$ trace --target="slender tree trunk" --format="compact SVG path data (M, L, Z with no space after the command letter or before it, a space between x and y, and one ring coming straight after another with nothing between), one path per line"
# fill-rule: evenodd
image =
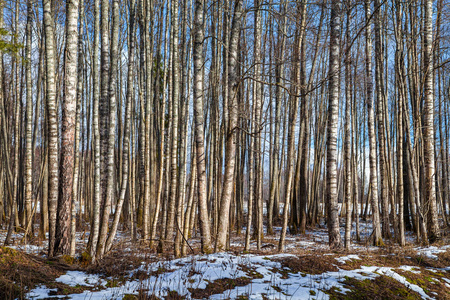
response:
M98 242L100 223L100 212L101 190L101 142L100 138L99 109L100 89L98 61L99 57L100 15L100 0L94 0L94 31L93 54L92 70L93 76L93 135L94 177L93 188L93 213L91 225L91 232L89 238L90 251L90 256L95 260L96 251Z
M123 205L125 199L128 183L129 167L130 161L129 154L130 142L129 144L130 136L131 116L132 104L134 93L134 67L135 45L135 38L134 34L135 30L135 0L131 0L130 5L129 40L128 51L127 91L126 96L125 124L123 144L122 175L122 179L118 202L117 203L115 208L113 221L111 229L107 239L105 248L106 252L110 251L116 234L119 223Z
M118 49L119 13L119 0L113 0L113 7L111 51L110 55L111 61L111 66L109 82L109 123L108 146L107 158L105 164L107 167L107 182L106 197L104 203L99 239L96 257L98 258L102 258L105 252L106 241L109 228L109 219L112 203L115 196L115 148L116 126L116 116L117 112L116 95L118 61Z
M172 103L172 112L171 116L172 122L172 135L170 155L170 173L169 196L166 235L165 237L167 241L173 241L174 230L178 230L178 225L179 227L176 211L176 209L179 205L177 197L178 171L178 148L179 102L180 96L179 89L180 84L178 45L178 35L179 31L178 24L178 0L171 0L171 22L172 34L171 41L172 45L171 49L172 61L172 96L170 100Z
M255 224L257 240L257 249L261 250L262 238L264 234L263 229L263 196L261 192L262 173L261 152L261 136L262 126L261 122L262 114L261 112L262 108L262 84L260 83L261 79L261 40L262 30L260 5L262 4L257 0L254 3L256 11L253 13L255 14L254 21L255 26L254 33L254 65L255 79L253 89L254 121L254 150L255 160L254 164L255 172L255 180L254 191L249 191L254 193L256 208L256 224Z
M300 28L296 28L294 47L293 63L291 74L291 77L294 84L292 84L290 89L291 93L289 97L289 118L288 139L286 165L285 192L284 197L285 198L283 210L283 221L278 248L280 252L284 251L285 245L285 239L288 223L289 208L294 182L294 168L295 146L295 130L298 111L299 91L298 85L300 81L300 54L302 41L304 36L306 20L303 13L305 6L297 2L297 13L301 18Z
M306 230L307 216L306 210L309 196L308 183L308 179L309 165L308 161L310 133L309 114L309 101L310 97L307 91L311 84L311 79L307 84L306 79L306 39L302 37L300 53L300 81L299 79L301 98L301 119L299 147L300 150L298 154L299 164L299 183L298 187L299 193L298 192L299 214L299 225L298 230L300 234L305 234ZM302 30L306 32L306 15L306 1L302 1L301 5L302 7L302 15L301 17L305 22L302 26ZM311 73L315 71L315 60L312 63Z
M379 164L380 184L381 188L380 193L380 198L382 210L382 237L388 239L391 237L389 217L389 192L388 188L389 184L388 179L388 171L389 171L386 147L386 140L385 125L384 102L386 99L383 82L383 64L384 54L381 36L381 20L380 22L381 14L380 15L381 6L378 0L374 0L374 21L375 43L375 66L376 104L376 111L378 130L379 156Z
M73 0L66 3L66 42L64 66L64 95L62 109L62 125L61 130L62 134L61 149L60 174L60 178L56 233L55 247L54 254L60 254L69 255L71 242L71 217L73 190L74 160L74 149L75 137L76 115L77 91L77 82L78 70L77 65L78 51L78 29L79 1Z
M80 139L80 126L81 108L83 96L83 72L84 68L82 42L83 24L82 20L84 12L84 0L80 0L79 11L79 17L80 21L78 26L78 53L77 57L78 61L77 96L76 111L75 121L74 162L73 180L71 214L71 239L70 254L73 258L75 256L76 246L76 211L77 202L80 209L80 216L81 214L81 207L79 199L79 183L80 161L79 141Z
M367 80L366 87L366 101L368 113L368 119L369 149L370 179L372 212L373 222L373 244L378 246L383 244L381 233L381 230L378 201L378 190L377 167L376 135L375 128L375 121L373 103L372 53L372 42L371 35L372 33L370 24L371 14L371 0L366 0L365 5L366 21L368 24L366 27L366 75Z
M33 197L33 150L34 144L32 143L33 123L33 108L32 89L31 66L32 31L32 4L31 0L27 0L27 13L26 36L26 47L25 51L26 55L26 132L25 155L25 204L26 208L25 213L25 220L31 219L31 213ZM24 241L26 244L27 235L24 235Z
M225 163L224 172L224 176L220 206L219 220L215 250L220 251L225 251L229 224L229 214L231 201L233 196L236 155L236 138L238 115L237 102L237 98L239 83L239 79L237 76L237 64L238 40L244 13L242 8L243 4L243 0L235 0L234 14L230 33L228 53L228 114L228 123L226 127Z
M395 1L396 9L396 21L397 21L395 34L396 40L396 51L395 55L396 71L397 99L397 175L397 195L399 207L399 242L402 247L406 244L405 235L404 210L404 186L403 175L404 171L403 164L403 148L404 142L403 131L404 133L403 124L403 103L405 95L404 92L404 68L403 45L403 38L401 35L402 15L401 8L401 1Z
M341 246L341 238L339 230L338 202L337 185L337 137L339 94L340 53L340 42L339 42L341 31L340 19L341 13L341 3L337 0L333 0L331 5L330 28L331 32L330 39L329 80L329 90L328 118L327 131L327 159L326 178L327 182L326 189L327 222L329 238L329 244L331 249L339 249Z
M345 249L349 249L351 241L352 215L352 168L351 133L350 129L351 119L351 112L352 94L350 78L351 72L351 52L349 48L345 53L345 97L346 101L345 106L344 140L344 162L345 166L344 183L345 188L344 189L345 196L344 196L346 207L345 237L344 242ZM347 1L346 39L346 45L348 46L350 42L350 33L351 11L351 1Z
M113 59L110 57L109 44L110 39L109 30L110 0L101 0L101 11L100 26L101 42L100 89L99 114L100 145L100 166L101 170L106 170L107 168L108 141L109 107L109 95L110 60ZM101 203L103 207L107 197L106 193L107 187L107 172L100 172L101 176Z
M162 101L162 104L160 108L160 124L159 122L160 133L159 163L158 164L159 167L158 182L156 193L156 202L154 215L150 233L150 246L152 246L156 236L156 231L157 223L159 218L160 210L163 194L164 170L165 163L169 159L164 160L165 146L166 126L165 128L166 118L165 119L166 111L166 101ZM162 92L161 98L165 100L166 73L166 59L164 59L162 79ZM155 86L159 88L159 78L157 75L155 82ZM165 43L163 53L166 53L167 43ZM162 241L163 237L161 234L160 238ZM168 32L166 27L166 37ZM165 224L164 222L165 218L163 218L163 224ZM156 87L155 89L157 92L158 90ZM158 95L156 92L154 96ZM167 16L166 18L166 24L167 22Z
M281 85L283 81L282 79L284 74L284 66L283 55L285 50L286 40L284 32L286 32L287 23L286 10L286 1L282 1L280 7L280 12L283 17L278 31L279 40L278 45L278 52L275 70L276 82L275 99L275 112L273 146L273 157L271 160L273 163L273 168L271 174L271 179L269 201L267 211L267 234L273 234L273 218L278 216L278 208L274 201L280 192L280 185L279 176L280 162L279 156L280 148L280 133L281 111L283 92Z
M426 0L425 5L424 20L425 24L424 33L424 76L424 94L425 96L423 110L423 127L424 149L425 168L426 192L425 204L428 210L427 221L427 226L429 242L433 243L441 239L438 220L435 181L436 175L434 141L434 87L433 50L433 31L432 26L433 0Z
M55 243L56 218L58 198L58 184L59 186L58 173L59 160L58 153L58 121L56 99L55 57L55 47L53 26L54 26L51 0L43 0L44 20L45 35L46 39L45 45L46 61L46 88L47 86L46 94L48 118L48 122L47 126L48 130L48 191L49 213L49 243L48 256L51 257L54 255Z
M195 153L196 157L197 188L198 204L199 217L202 240L202 253L209 253L212 251L211 242L210 224L207 201L205 160L206 160L204 147L203 94L203 50L204 34L203 30L204 14L204 0L195 0L194 30L193 58L194 70L194 79L193 92L195 144L196 149ZM190 189L194 188L193 184Z

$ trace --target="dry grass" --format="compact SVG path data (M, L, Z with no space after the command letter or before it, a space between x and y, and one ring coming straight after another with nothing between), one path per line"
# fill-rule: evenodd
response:
M24 299L26 292L40 284L56 289L54 295L65 295L73 293L79 293L91 287L72 287L59 283L55 283L55 279L69 270L82 270L94 274L101 274L105 277L112 277L111 285L120 287L125 280L136 279L142 282L151 276L158 276L170 271L163 267L153 272L135 271L132 278L128 277L131 270L136 270L139 266L159 261L172 260L170 245L166 245L166 254L158 254L155 248L151 250L145 243L139 245L125 244L117 247L96 264L89 264L87 259L69 260L63 257L56 260L48 260L4 247L0 249L0 299ZM397 273L406 278L407 281L420 287L429 295L439 299L450 299L450 289L442 278L450 279L450 271L443 270L435 272L426 269L431 268L438 270L450 267L450 250L437 254L438 260L419 255L412 245L402 248L388 245L374 250L359 249L351 251L330 252L326 247L310 250L298 248L288 251L295 256L270 259L281 263L281 268L272 271L282 274L285 279L292 273L313 274L320 274L341 269L352 270L367 266L391 267ZM346 278L343 285L351 291L345 294L333 289L324 292L328 293L331 299L420 299L419 295L405 287L405 285L387 276L381 275L375 279L358 281L352 278ZM206 299L212 295L224 293L239 286L251 285L252 280L261 276L249 265L239 265L239 269L245 272L246 276L229 279L220 279L209 282L205 289L190 289L193 298ZM262 245L269 245L260 251L253 250L249 252L258 255L278 254L274 239L265 238ZM137 295L124 295L124 299L158 299L151 288L143 286ZM335 258L354 253L361 259L348 260L344 263L338 262ZM402 265L413 266L420 270L419 274L398 269ZM180 294L169 290L165 299L184 299ZM243 247L232 247L232 252L237 255L243 254ZM199 273L193 267L189 277ZM193 243L195 251L199 253L199 244Z
M207 285L205 289L189 289L189 290L193 299L206 299L210 296L216 294L221 294L228 290L234 289L236 287L241 286L245 286L251 283L252 279L248 277L240 277L236 278L225 278L212 281Z
M55 279L69 270L73 270L74 266L70 266L59 260L46 260L37 256L30 255L7 247L0 247L0 299L24 299L27 292L38 285L44 283L50 288L57 288L55 294L60 295L83 291L83 289L71 287L64 284L54 282Z
M334 288L326 292L330 297L330 299L349 300L363 300L367 299L374 300L388 299L407 300L417 300L421 299L419 294L406 288L405 286L394 279L386 276L380 276L372 280L368 279L360 281L353 278L345 278L344 284L345 288L350 289L344 294Z
M321 274L325 272L332 271L338 271L338 268L336 266L336 261L333 256L327 256L315 255L311 254L309 255L305 255L294 257L286 257L274 259L274 261L280 262L282 267L281 269L286 268L290 269L289 273L299 273L299 272L307 274Z

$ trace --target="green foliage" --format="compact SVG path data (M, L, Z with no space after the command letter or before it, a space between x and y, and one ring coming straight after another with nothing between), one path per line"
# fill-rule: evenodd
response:
M17 38L17 34L10 33L9 31L4 28L0 28L0 51L4 53L12 55L17 57L18 55L19 50L23 48L23 44L16 42Z
M83 252L82 254L81 252L81 256L78 259L81 265L85 267L89 265L91 263L92 259L91 255L87 252Z
M75 262L75 258L69 255L63 255L62 258L63 262L69 265L73 265Z

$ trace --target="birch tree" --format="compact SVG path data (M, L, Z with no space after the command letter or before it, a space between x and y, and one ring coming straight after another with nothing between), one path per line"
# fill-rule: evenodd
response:
M229 226L229 219L230 205L232 200L234 183L234 171L236 159L236 136L238 116L237 99L239 80L237 73L237 67L238 41L243 15L243 0L236 0L235 2L228 47L228 94L227 101L228 123L226 127L225 163L223 185L220 200L219 222L217 232L217 237L215 247L216 252L225 250Z
M377 155L374 111L373 106L373 89L372 66L372 42L371 33L372 35L371 26L371 0L365 0L365 17L367 25L366 28L366 44L365 48L366 56L366 76L367 80L366 85L366 102L368 113L368 119L369 151L370 177L370 193L373 222L373 245L382 245L383 243L381 235L381 230L378 201L378 190L377 167Z
M57 212L59 176L58 130L56 98L55 58L54 25L51 0L43 0L43 4L45 39L46 73L46 102L48 115L47 118L48 122L47 126L48 130L48 191L49 213L49 243L48 254L50 258L54 255Z
M32 213L31 209L33 197L33 148L34 146L32 142L33 124L33 112L32 83L31 65L32 39L32 2L29 0L27 3L27 13L26 36L26 77L26 133L25 156L25 201L26 205L25 216L26 223L25 226L28 227L28 223ZM27 237L25 234L25 241Z
M330 249L337 249L341 248L341 238L339 230L337 183L337 137L339 94L340 53L340 40L341 30L340 19L342 7L341 2L336 0L332 0L331 6L330 25L330 42L329 63L328 86L329 92L327 135L327 159L326 178L327 182L326 189L327 221L329 240Z
M204 148L204 123L203 118L204 114L203 109L203 74L202 69L204 64L203 55L204 31L203 33L204 11L204 0L195 0L194 28L193 61L194 67L193 102L194 108L194 125L196 165L197 190L199 218L202 240L202 253L208 253L212 252L210 226L207 202L206 177L206 173L205 164L206 156ZM195 187L191 184L191 189Z
M77 64L78 56L78 27L79 1L75 0L71 0L66 3L66 39L64 69L64 95L62 108L61 145L60 180L56 230L55 250L55 254L62 254L69 255L71 242L71 226L73 187L74 165L74 155L76 113L78 72Z
M119 20L119 0L113 0L113 13L110 55L111 61L111 67L109 77L109 117L108 140L108 147L107 158L105 162L107 169L107 187L104 202L99 239L97 246L97 250L96 257L102 258L105 252L107 234L109 230L109 219L112 203L115 196L115 149L116 127L117 102L116 97L117 74L118 66L118 42Z
M425 201L428 211L427 221L428 237L431 244L440 239L440 233L437 213L436 192L436 186L435 182L436 178L434 140L434 81L433 58L433 33L432 22L433 0L425 0L424 25L424 43L423 41L424 51L423 55L424 63L424 95L423 118L424 155L425 163L425 178L426 182Z

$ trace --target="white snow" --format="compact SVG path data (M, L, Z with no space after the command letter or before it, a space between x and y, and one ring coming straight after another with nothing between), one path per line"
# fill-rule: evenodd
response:
M427 247L423 247L415 248L415 249L419 255L425 256L432 259L438 259L438 256L435 254L443 253L450 249L450 245L444 245L446 246L439 247L433 246Z
M422 273L418 270L415 270L415 267L402 265L402 266L399 267L399 269L406 271L408 271L415 274L419 274Z
M125 294L137 294L143 290L163 299L171 290L191 300L191 289L203 289L218 279L235 279L243 277L251 278L251 282L244 286L237 286L222 293L210 296L210 299L233 299L243 295L251 299L261 299L265 297L272 299L328 299L329 297L324 291L334 288L344 294L348 291L343 284L347 277L359 280L374 279L381 275L389 276L419 294L424 299L433 299L434 295L425 291L419 286L409 283L398 271L407 271L418 274L422 268L404 265L397 268L370 266L365 266L352 270L339 269L339 263L344 264L351 260L359 260L363 257L370 257L369 252L376 252L380 248L362 245L353 244L352 249L360 255L352 254L335 258L337 262L338 272L326 272L316 275L296 273L284 268L277 259L296 255L290 254L266 255L243 255L237 256L230 253L220 253L208 255L198 255L172 260L161 260L150 263L144 262L137 268L129 273L119 287L106 287L106 279L99 274L89 274L79 271L68 271L55 281L73 286L86 286L90 288L83 293L64 296L51 295L53 290L43 286L39 286L29 292L25 297L31 299L61 298L76 299L122 299ZM292 253L301 253L320 250L321 255L337 255L333 253L328 253L328 234L324 225L307 230L305 235L286 236L286 250ZM438 254L450 250L450 245L445 246L417 247L412 249L420 255L438 260ZM46 253L47 242L38 246L29 245L19 246L21 234L15 234L12 241L17 245L12 247L30 253ZM368 238L372 232L372 226L370 222L360 222L360 235L363 240ZM85 247L89 235L79 232L77 236L77 247ZM278 235L266 236L265 242L278 245ZM242 238L234 238L231 242L232 247L244 247ZM139 271L152 275L144 280L139 280L134 277ZM156 255L144 252L132 254L137 257L148 258ZM134 252L134 248L125 243L121 251ZM188 240L191 244L200 244L199 237ZM126 240L127 236L119 232L117 240ZM450 280L444 279L443 284L450 289ZM450 266L436 270L450 272ZM279 234L281 227L274 227L274 231ZM250 249L256 249L256 243L252 243ZM5 232L0 231L0 238L4 238ZM340 227L341 234L344 234L344 228ZM254 272L261 274L256 277Z
M26 294L26 298L33 299L45 299L50 297L50 292L58 290L56 289L50 289L42 285L40 285L32 290L28 293Z
M349 291L344 285L345 278L354 278L358 280L373 279L381 275L389 276L414 291L420 294L423 299L434 299L426 294L423 289L416 285L410 283L402 276L395 272L395 268L371 266L362 266L358 269L352 270L341 270L314 275L293 272L287 268L282 269L282 264L276 259L297 256L290 254L266 255L244 255L238 256L227 253L220 253L208 255L199 255L177 259L144 264L129 273L128 279L123 285L113 288L104 288L106 281L98 276L78 271L70 271L56 280L73 286L79 285L103 287L103 290L85 291L81 294L68 295L68 299L120 299L126 294L136 294L143 289L158 297L165 297L169 291L174 291L191 300L191 289L203 289L216 280L225 278L234 279L245 277L251 278L251 282L244 286L237 286L222 293L210 296L209 299L222 299L227 298L234 299L240 296L246 296L250 299L260 299L264 296L270 299L280 298L297 299L329 299L328 295L323 292L333 288L344 294ZM27 293L27 297L31 299L43 299L49 297L50 289L40 286ZM146 279L141 281L131 278L137 271L152 274ZM342 262L352 259L361 259L356 255L349 255L335 259ZM415 272L419 272L411 266L401 266L397 269ZM259 276L253 276L255 271ZM248 272L248 268L252 269L252 272Z
M26 244L22 245L16 245L8 246L13 249L22 251L27 253L38 254L42 251L48 246L46 245L39 246L35 245Z
M69 285L70 286L78 286L76 285L85 286L94 286L99 285L104 286L106 283L106 281L100 278L99 275L93 274L86 274L85 272L77 271L68 271L66 274L61 276L54 281L62 283Z
M361 260L361 258L357 255L348 255L346 256L340 257L336 257L335 259L342 264L345 264L346 261L353 260Z

